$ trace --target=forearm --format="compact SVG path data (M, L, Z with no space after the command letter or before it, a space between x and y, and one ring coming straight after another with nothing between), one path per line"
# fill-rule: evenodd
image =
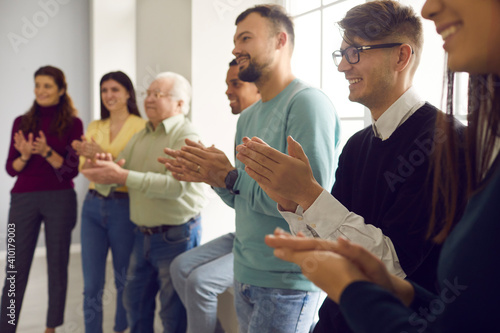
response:
M295 213L281 212L283 216L290 226L291 231L295 234L301 232L310 237L317 237L330 240L335 240L342 236L364 247L381 259L391 273L404 278L406 275L400 266L398 257L392 242L388 237L383 234L382 230L370 224L366 224L363 217L349 211L336 199L324 190L305 213L301 206Z
M150 172L146 172L130 171L127 176L125 184L128 188L138 190L145 194L149 197L154 198L175 199L185 194L186 187L187 183L178 181L169 173L165 174Z
M17 172L21 172L25 167L28 162L30 157L26 158L21 155L12 162L12 168Z
M60 169L64 162L64 158L55 151L50 148L42 157L44 157L47 162L55 169ZM46 157L48 151L52 151L51 155L48 157Z

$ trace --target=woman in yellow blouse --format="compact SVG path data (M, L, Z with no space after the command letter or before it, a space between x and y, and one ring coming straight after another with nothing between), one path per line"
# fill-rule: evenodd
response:
M129 199L126 186L118 188L106 198L102 196L94 190L95 184L91 183L82 208L82 225L81 232L82 264L84 280L84 300L83 307L86 332L98 333L102 331L103 296L108 300L116 294L116 308L114 332L123 332L127 327L126 311L123 306L122 297L134 235L133 232L134 226L129 217ZM144 128L146 121L141 118L136 102L134 86L128 76L120 71L105 74L100 81L101 99L101 120L92 121L81 141L73 141L72 146L80 156L80 167L84 164L87 159L92 159L98 151L110 153L116 158L125 147L132 136ZM111 249L116 291L105 288L105 279L106 259L109 247Z

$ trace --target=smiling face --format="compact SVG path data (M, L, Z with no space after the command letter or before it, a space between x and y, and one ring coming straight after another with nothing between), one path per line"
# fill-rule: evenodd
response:
M101 85L101 99L104 105L110 113L117 111L127 110L127 102L130 96L128 92L124 86L114 80L110 79L111 80L104 81Z
M422 16L435 22L437 32L443 37L444 43L443 47L448 53L448 67L454 71L466 71L473 74L500 73L500 26L497 21L500 16L500 1L496 0L428 0L422 10Z
M263 76L270 72L274 62L273 49L273 42L276 40L272 33L273 29L268 19L263 17L257 13L251 13L245 19L238 23L234 39L235 46L232 53L236 56L239 69L239 78L244 81L249 82L256 82Z
M226 81L227 87L226 94L230 102L230 106L233 114L238 114L261 98L257 88L254 83L246 82L240 80L238 76L239 71L238 66L230 66L227 73Z
M149 119L155 128L159 123L168 118L182 113L182 104L183 102L172 97L170 92L173 86L173 79L161 78L152 82L148 89L148 91L154 92L145 97L144 103L146 114ZM163 93L163 96L156 97L155 91Z
M363 105L372 110L383 107L387 104L387 95L393 88L396 83L394 74L391 70L391 59L390 55L395 49L376 49L372 50L367 50L360 53L360 61L355 64L348 63L344 55L338 67L339 71L344 73L349 83L349 100ZM385 43L382 41L365 41L359 38L356 38L352 41L358 45L371 45ZM341 47L343 51L350 45L343 41Z
M56 105L60 102L60 97L64 94L64 90L59 88L56 83L53 77L48 75L39 75L35 77L35 88L34 90L36 102L41 106L46 107Z

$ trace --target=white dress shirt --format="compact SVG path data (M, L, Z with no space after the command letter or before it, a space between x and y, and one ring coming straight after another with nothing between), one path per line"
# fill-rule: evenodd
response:
M382 230L370 224L366 224L363 217L351 212L327 191L323 191L305 213L302 207L298 206L296 212L279 211L288 223L292 234L296 234L300 231L307 236L335 240L341 236L363 246L383 261L390 273L404 278L406 275L402 269L392 241L382 233ZM372 126L375 136L383 140L388 139L397 128L425 103L416 93L414 88L410 88L380 116L378 120L373 122Z

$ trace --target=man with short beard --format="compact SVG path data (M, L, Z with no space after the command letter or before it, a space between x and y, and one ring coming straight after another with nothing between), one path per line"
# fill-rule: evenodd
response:
M234 271L235 305L241 332L309 332L319 295L316 287L301 274L297 266L277 259L273 255L272 249L265 245L263 238L277 227L289 230L288 225L276 209L276 204L246 172L243 163L236 161L234 168L223 152L213 147L206 148L201 144L186 140L187 146L177 151L165 149L166 153L177 158L165 164L177 179L185 181L202 181L212 185L224 202L235 209L236 221L236 237L234 241ZM234 39L235 46L233 53L237 58L240 79L254 82L263 98L242 113L237 124L236 143L241 143L244 137L260 136L273 147L282 152L287 152L287 137L292 136L304 143L304 150L308 153L314 176L325 189L332 187L336 160L334 153L339 141L338 119L331 102L325 94L294 77L291 70L291 59L294 41L293 23L281 6L261 5L245 10L236 20L237 29Z
M173 284L180 298L186 309L187 317L187 333L196 333L200 332L211 333L225 332L217 318L218 296L224 292L233 285L233 264L234 258L232 252L235 235L234 233L228 233L209 242L177 256L170 266L170 272ZM237 62L234 58L229 65L226 80L227 88L226 93L232 114L237 115L261 98L258 90L254 83L241 81L238 76L239 71Z

